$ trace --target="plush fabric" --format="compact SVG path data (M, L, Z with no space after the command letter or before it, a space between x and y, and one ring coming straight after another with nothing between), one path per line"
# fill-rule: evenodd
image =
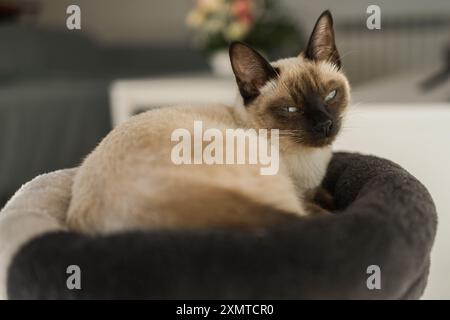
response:
M414 299L420 297L425 287L430 263L430 253L436 230L437 217L433 201L424 186L401 167L387 160L358 154L336 153L333 158L323 184L335 197L338 210L334 214L307 219L293 218L287 223L262 232L245 232L212 230L196 231L172 231L134 232L92 237L65 231L56 226L34 238L26 241L29 237L9 235L19 249L13 254L9 250L10 262L0 250L0 262L10 267L6 274L8 297L13 299L134 298L207 298L342 299ZM46 209L31 201L31 208L17 206L17 202L26 201L27 197L37 199L38 190L21 190L0 215L22 215L14 222L26 221L25 212L31 217L38 214L33 208L38 205L40 214L46 216ZM70 290L66 288L67 266L76 264L81 268L81 290ZM70 173L62 177L60 172L51 176L51 182L45 176L34 182L36 187L63 184L66 191L71 182ZM368 276L367 267L371 265L378 265L381 270L381 290L368 290L366 283ZM48 196L58 203L60 212L68 203L67 193L48 188ZM50 208L47 215L49 224L55 223L61 215ZM4 234L4 221L0 221L0 244L7 240ZM12 206L18 208L16 213L10 211Z

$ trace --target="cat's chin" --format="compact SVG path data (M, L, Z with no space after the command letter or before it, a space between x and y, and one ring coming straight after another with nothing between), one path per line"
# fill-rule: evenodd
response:
M332 145L332 144L335 140L337 135L333 135L333 136L317 138L317 137L312 138L314 137L304 139L300 142L296 143L304 147L315 148L324 148Z
M321 133L311 132L311 131L307 133L302 137L301 142L303 145L308 146L314 148L321 148L329 146L335 141L340 131L340 125L339 123L334 126L334 127L328 135L320 134Z
M317 149L330 147L336 139L336 135L332 137L328 137L320 139L304 139L300 140L290 138L280 139L280 150L283 152L289 152L289 150L306 149Z

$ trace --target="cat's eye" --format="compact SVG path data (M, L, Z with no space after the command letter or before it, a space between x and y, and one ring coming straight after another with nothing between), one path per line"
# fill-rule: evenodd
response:
M329 92L325 98L324 99L325 102L328 102L332 100L336 95L337 91L336 90L332 90L334 91Z
M286 111L289 113L299 112L297 111L300 110L296 107L290 106L292 107L286 107Z

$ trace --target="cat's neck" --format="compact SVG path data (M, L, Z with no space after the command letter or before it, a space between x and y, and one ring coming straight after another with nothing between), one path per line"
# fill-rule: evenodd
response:
M319 186L325 175L327 168L332 156L332 149L330 145L322 148L300 148L297 150L291 150L286 153L281 153L282 163L285 166L294 182L296 187L299 192L304 192L315 189Z

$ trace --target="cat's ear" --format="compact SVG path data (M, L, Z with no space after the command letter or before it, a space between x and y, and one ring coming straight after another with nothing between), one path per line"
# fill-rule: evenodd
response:
M311 35L306 49L304 54L305 58L315 61L328 61L334 64L339 68L341 67L340 57L335 44L335 39L333 25L333 19L331 14L328 9L321 14L316 23Z
M271 79L276 78L277 72L264 57L255 50L241 42L234 42L230 44L229 52L231 64L239 89L240 93L244 100L244 104L248 104L260 94L260 89Z

